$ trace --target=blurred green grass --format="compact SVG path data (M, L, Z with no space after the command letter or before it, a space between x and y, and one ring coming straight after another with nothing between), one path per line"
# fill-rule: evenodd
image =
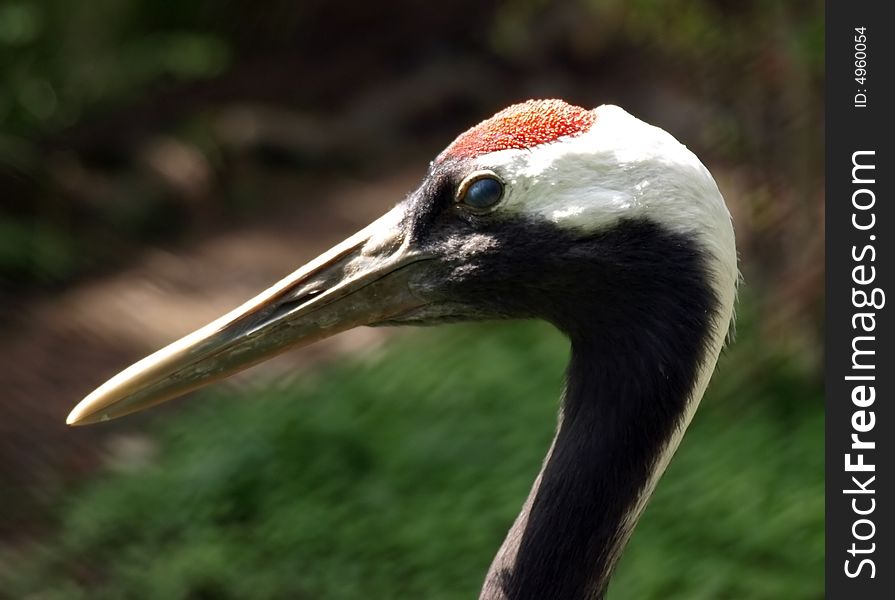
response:
M567 348L564 338L541 323L499 323L419 331L398 336L387 348L367 357L347 359L296 381L254 384L250 391L214 387L192 402L172 421L155 426L158 455L149 465L129 471L109 471L66 498L60 509L60 534L35 551L7 558L0 585L16 598L325 598L329 599L394 598L460 599L476 597L485 572L529 489L552 436ZM769 349L746 324L722 362L702 406L634 535L609 591L609 597L763 600L823 598L823 407L821 386L795 358Z

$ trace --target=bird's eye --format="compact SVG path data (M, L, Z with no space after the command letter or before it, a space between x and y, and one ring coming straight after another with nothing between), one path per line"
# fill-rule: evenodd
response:
M502 198L504 191L503 183L492 172L476 173L468 178L458 188L457 201L462 205L475 211L487 211L496 205Z

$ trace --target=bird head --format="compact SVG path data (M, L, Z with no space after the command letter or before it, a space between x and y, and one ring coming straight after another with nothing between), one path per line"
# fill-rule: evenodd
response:
M127 368L86 397L69 415L68 424L86 424L120 416L163 402L260 362L288 348L307 344L361 325L430 324L446 321L542 317L574 336L579 328L617 330L621 319L650 318L650 303L686 301L687 276L705 281L723 306L731 305L736 281L736 253L729 215L714 180L697 158L667 132L642 122L618 107L605 105L589 111L554 99L515 104L463 133L432 162L422 183L388 213L233 311ZM672 289L673 295L659 298L661 289Z

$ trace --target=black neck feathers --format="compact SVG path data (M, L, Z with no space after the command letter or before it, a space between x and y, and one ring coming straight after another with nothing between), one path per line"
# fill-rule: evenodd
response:
M482 593L482 600L590 600L603 598L612 569L637 516L633 514L667 444L683 421L713 329L717 303L706 272L706 258L694 242L648 223L631 223L615 232L601 236L594 250L599 256L592 262L583 261L575 299L552 318L571 338L572 350L557 434L531 495L491 568ZM590 281L602 289L587 289Z

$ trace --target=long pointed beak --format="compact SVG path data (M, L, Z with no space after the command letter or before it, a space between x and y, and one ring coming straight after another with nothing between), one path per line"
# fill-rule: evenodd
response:
M425 261L428 257L411 249L403 231L403 210L400 205L381 218L320 256L233 311L134 364L109 380L86 397L72 410L67 419L69 425L83 425L119 417L166 401L247 368L289 348L311 343L355 327L387 320L426 304L410 291L408 283L412 265Z

